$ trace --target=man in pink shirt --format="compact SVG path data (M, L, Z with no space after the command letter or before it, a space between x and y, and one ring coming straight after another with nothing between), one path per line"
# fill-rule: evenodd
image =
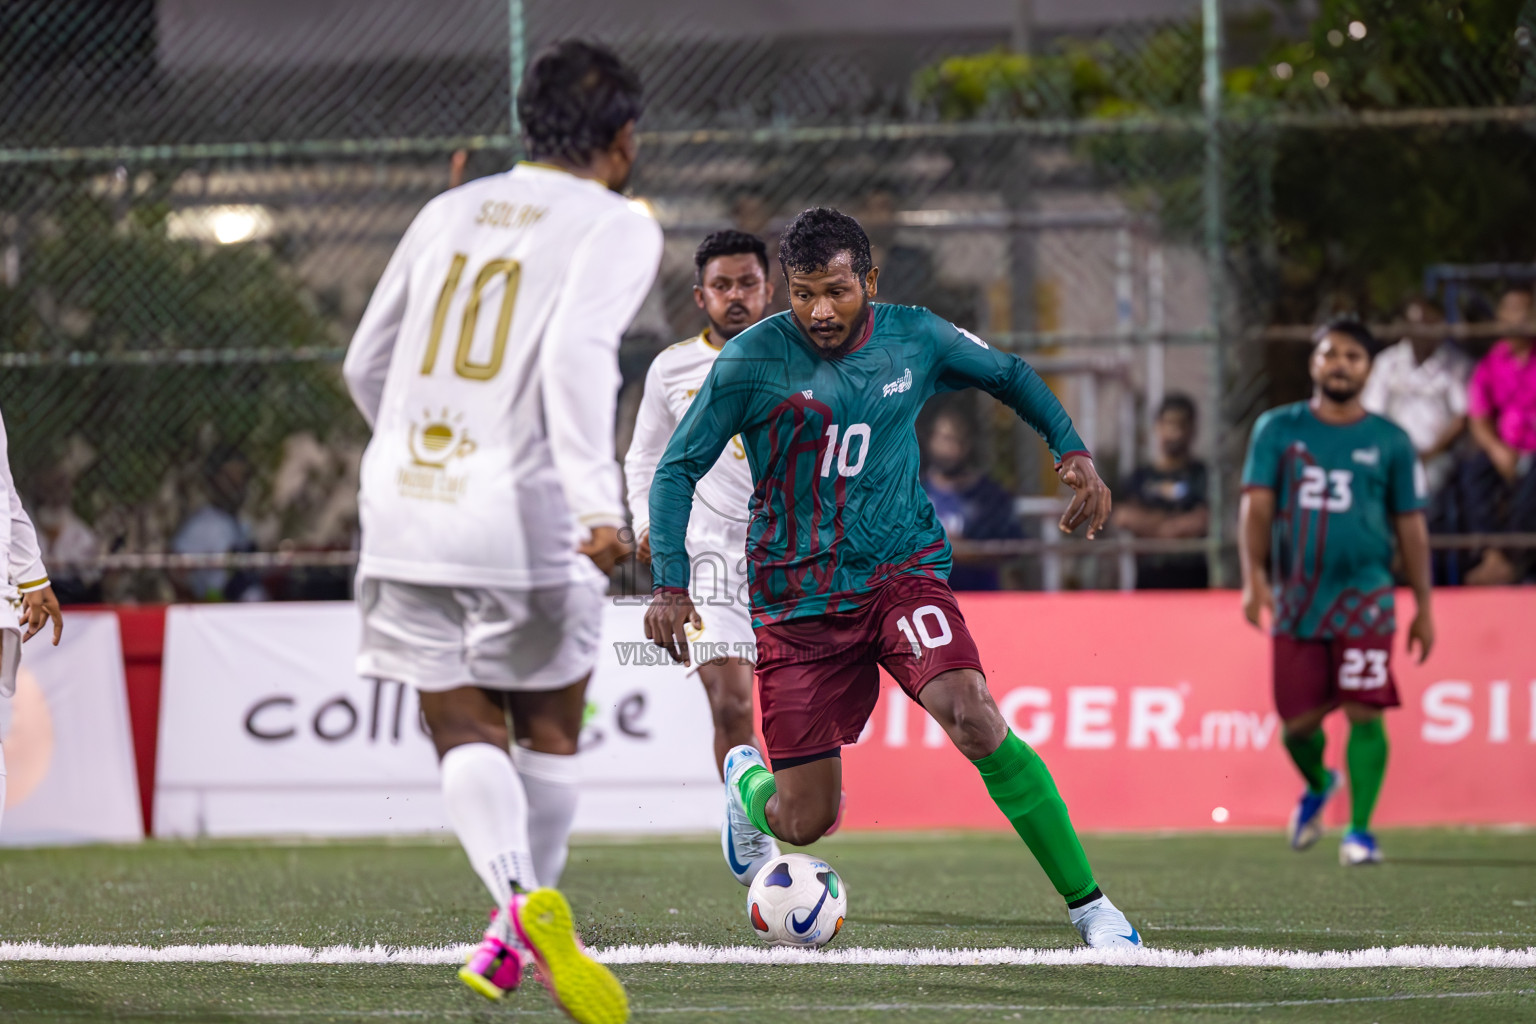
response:
M1536 321L1533 317L1533 299L1530 287L1515 287L1504 293L1497 311L1498 322L1509 329L1507 336L1499 340L1471 375L1468 393L1469 430L1479 450L1463 468L1467 529L1473 533L1536 532L1536 441ZM1491 547L1465 578L1469 585L1494 585L1518 582L1530 560L1525 557L1514 559L1505 552Z

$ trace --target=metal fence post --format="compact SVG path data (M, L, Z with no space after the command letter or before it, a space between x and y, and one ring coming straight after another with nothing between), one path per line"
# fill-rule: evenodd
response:
M1211 399L1205 420L1212 468L1209 487L1210 524L1207 547L1211 586L1224 587L1223 540L1225 529L1225 469L1224 442L1225 368L1223 326L1225 306L1223 176L1221 121L1223 37L1220 0L1202 0L1203 36L1203 67L1202 102L1205 121L1204 213L1205 247L1209 294L1209 317L1211 336Z
M508 0L509 66L509 132L515 149L521 150L521 139L520 122L517 109L517 95L524 72L526 60L526 26L523 0Z

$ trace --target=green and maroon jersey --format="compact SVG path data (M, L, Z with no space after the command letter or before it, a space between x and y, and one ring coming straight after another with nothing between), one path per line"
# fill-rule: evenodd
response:
M1303 640L1390 634L1395 630L1392 563L1395 536L1393 516L1422 509L1425 502L1422 468L1407 434L1394 423L1372 413L1347 425L1330 425L1318 419L1307 402L1295 402L1263 413L1254 427L1243 473L1243 486L1272 489L1277 497L1271 549L1276 608L1274 630Z
M916 574L946 579L952 562L949 542L919 481L919 449L914 422L927 399L937 392L977 386L1008 404L1044 437L1056 460L1085 448L1058 400L1028 365L924 309L875 303L861 342L836 358L822 355L787 311L761 321L726 344L658 464L650 494L653 577L658 587L686 588L691 576L685 540L695 485L734 436L741 434L754 481L747 549L749 583L755 625L859 608L874 589L898 576Z

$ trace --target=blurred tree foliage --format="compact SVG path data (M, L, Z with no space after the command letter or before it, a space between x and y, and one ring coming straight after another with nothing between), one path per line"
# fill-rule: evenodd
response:
M281 359L283 349L336 346L333 327L289 271L276 244L219 245L171 236L168 174L148 188L103 188L103 177L25 179L15 174L0 186L12 198L46 195L34 214L10 213L13 278L0 281L0 333L8 352L43 356L42 364L14 366L0 374L0 402L11 437L12 466L22 485L83 441L96 455L78 480L74 505L89 521L110 506L138 505L157 498L174 502L165 489L201 474L203 460L213 449L241 451L255 466L273 467L285 436L306 429L321 437L356 424L334 363ZM229 349L251 350L246 358L232 361L220 354Z
M1536 103L1536 5L1525 0L1325 0L1304 33L1286 33L1272 13L1262 12L1228 20L1229 57L1223 78L1228 243L1235 254L1249 253L1263 280L1249 280L1251 313L1301 323L1338 308L1389 314L1420 281L1427 263L1536 259L1536 139L1529 119L1459 121L1450 110ZM1197 20L1156 29L1132 41L1064 39L1040 56L1000 52L948 58L919 72L912 83L917 102L942 118L1086 119L1121 123L1127 131L1083 136L1079 144L1102 180L1157 211L1167 231L1194 241L1201 228L1203 140L1200 130L1201 28ZM1405 123L1370 123L1348 115L1424 111Z

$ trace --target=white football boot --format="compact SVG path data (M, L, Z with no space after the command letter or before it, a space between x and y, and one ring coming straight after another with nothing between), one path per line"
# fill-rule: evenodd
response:
M1069 910L1070 920L1088 947L1098 949L1130 949L1142 946L1139 934L1126 917L1106 896L1102 896L1081 907Z
M767 770L761 752L749 745L739 745L727 753L724 764L726 800L725 816L721 829L721 845L726 862L734 878L742 885L749 886L763 865L779 856L780 851L774 838L756 827L749 818L742 802L737 784L742 775L754 766Z
M1373 835L1369 832L1350 830L1342 840L1338 857L1342 866L1356 866L1382 863L1383 857Z

